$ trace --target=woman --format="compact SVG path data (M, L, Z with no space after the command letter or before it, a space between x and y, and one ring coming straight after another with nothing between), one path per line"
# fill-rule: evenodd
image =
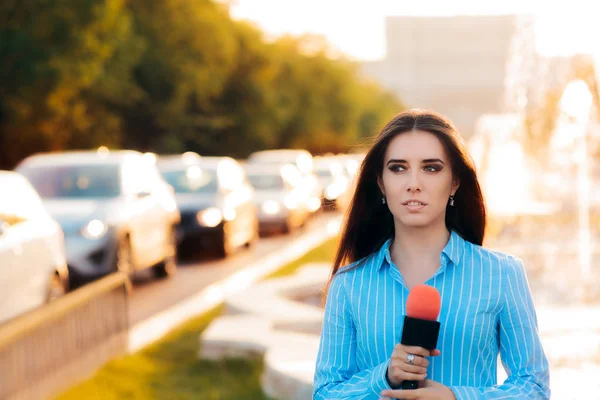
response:
M486 218L483 198L473 164L458 133L450 121L437 113L421 110L411 110L398 115L384 127L363 162L352 203L350 207L328 287L324 320L314 382L314 399L376 399L381 396L406 399L549 399L549 367L538 336L536 316L523 264L515 257L482 248ZM441 293L440 330L437 351L400 345L407 294L418 283L435 287ZM497 356L499 352L509 378L501 385L497 385ZM403 391L398 389L404 380L421 381L420 389Z

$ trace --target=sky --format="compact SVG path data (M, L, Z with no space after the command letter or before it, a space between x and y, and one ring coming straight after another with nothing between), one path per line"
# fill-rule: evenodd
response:
M600 37L600 26L592 17L597 13L592 13L589 9L594 1L578 0L556 1L526 0L413 0L409 1L403 0L230 0L232 17L251 20L270 36L276 36L288 33L299 35L305 33L321 34L326 37L331 45L351 58L359 60L373 60L385 58L385 17L393 15L417 15L428 16L531 13L540 16L536 28L538 50L545 54L567 54L584 51L599 46L593 42L592 37Z

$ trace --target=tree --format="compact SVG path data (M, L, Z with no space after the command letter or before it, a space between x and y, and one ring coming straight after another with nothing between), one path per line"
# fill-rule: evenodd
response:
M105 131L103 124L113 128L119 116L97 102L90 103L86 92L93 89L96 83L104 78L106 64L113 56L122 43L127 43L130 38L130 16L121 0L106 0L90 1L68 0L53 2L41 0L8 1L1 3L0 21L2 41L0 56L4 60L0 72L2 80L0 115L0 163L5 166L12 165L25 154L37 151L65 149L77 142L77 135Z
M315 152L346 151L363 138L372 134L402 106L394 97L360 76L355 64L333 53L324 39L313 35L282 37L274 41L265 40L261 31L250 24L232 20L227 5L209 0L19 0L5 0L0 5L0 55L3 61L0 68L0 167L10 167L32 152L105 146L169 153L191 150L204 154L244 157L253 150L280 147L303 147Z

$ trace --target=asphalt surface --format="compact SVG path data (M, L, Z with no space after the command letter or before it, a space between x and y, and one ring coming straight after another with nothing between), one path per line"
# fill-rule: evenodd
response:
M334 219L339 214L331 212L324 212L312 219L305 228L293 233L284 235L271 235L267 237L262 237L249 249L241 248L234 254L224 259L217 259L213 256L200 254L182 259L179 264L177 273L171 278L164 280L155 280L150 271L141 271L135 277L129 304L130 321L132 325L144 320L176 304L197 293L211 284L225 278L248 265L291 243L301 237L326 228L328 223Z

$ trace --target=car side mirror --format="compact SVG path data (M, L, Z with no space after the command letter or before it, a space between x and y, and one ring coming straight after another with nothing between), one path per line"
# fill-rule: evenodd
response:
M149 191L142 191L137 193L136 192L136 197L139 199L145 198L150 196L151 194L151 192Z

